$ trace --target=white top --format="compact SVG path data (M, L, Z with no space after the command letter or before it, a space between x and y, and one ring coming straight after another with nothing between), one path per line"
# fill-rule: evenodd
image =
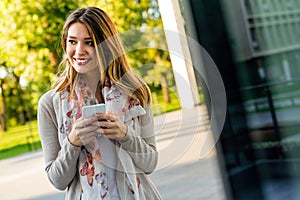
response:
M116 153L116 148L114 143L110 140L101 136L97 138L98 142L98 143L102 157L102 158L104 162L105 171L107 175L108 179L108 184L110 199L113 200L119 200L120 198L117 188L116 177L117 160Z

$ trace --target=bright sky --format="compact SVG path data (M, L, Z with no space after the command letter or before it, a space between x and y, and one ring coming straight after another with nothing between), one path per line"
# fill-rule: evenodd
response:
M0 77L1 79L5 78L5 77L7 74L7 72L3 69L0 68Z

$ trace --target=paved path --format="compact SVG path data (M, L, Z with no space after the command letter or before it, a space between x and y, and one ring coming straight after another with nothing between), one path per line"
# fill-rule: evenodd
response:
M178 200L202 200L200 199L220 200L225 199L217 162L213 145L214 143L211 138L208 129L208 122L206 113L203 105L195 108L175 111L167 114L163 114L155 117L157 144L160 155L158 170L151 174L151 178L161 192L163 199ZM21 199L32 200L59 200L64 198L64 193L55 189L48 181L46 175L43 170L43 159L41 150L12 158L0 161L0 200L17 200Z

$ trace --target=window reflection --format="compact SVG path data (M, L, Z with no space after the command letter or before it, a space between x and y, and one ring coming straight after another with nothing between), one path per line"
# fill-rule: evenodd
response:
M300 164L300 49L300 0L218 0L204 1L190 0L198 39L200 43L209 53L216 63L222 75L226 90L228 105L226 122L220 138L220 144L225 162L225 170L227 174L232 195L234 199L299 199L300 175L298 171Z
M249 142L249 144L244 146L242 157L249 161L243 163L252 163L257 170L263 199L270 199L274 198L274 192L281 194L282 190L274 190L274 185L286 183L292 188L289 197L295 197L298 180L299 173L294 169L298 164L298 160L300 157L300 114L300 62L299 58L300 52L300 0L256 0L230 1L223 0L221 4L229 37L241 92ZM235 171L238 169L242 170L245 165L237 164L232 167L229 172ZM232 163L232 158L230 162L230 154L225 153L225 157L228 159L227 163ZM242 152L238 152L240 158Z

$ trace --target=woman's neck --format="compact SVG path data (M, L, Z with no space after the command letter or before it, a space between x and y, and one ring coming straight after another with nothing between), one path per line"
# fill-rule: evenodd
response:
M85 79L87 84L91 90L91 91L95 93L100 80L100 74L98 70L98 69L91 71L83 74L83 75Z

